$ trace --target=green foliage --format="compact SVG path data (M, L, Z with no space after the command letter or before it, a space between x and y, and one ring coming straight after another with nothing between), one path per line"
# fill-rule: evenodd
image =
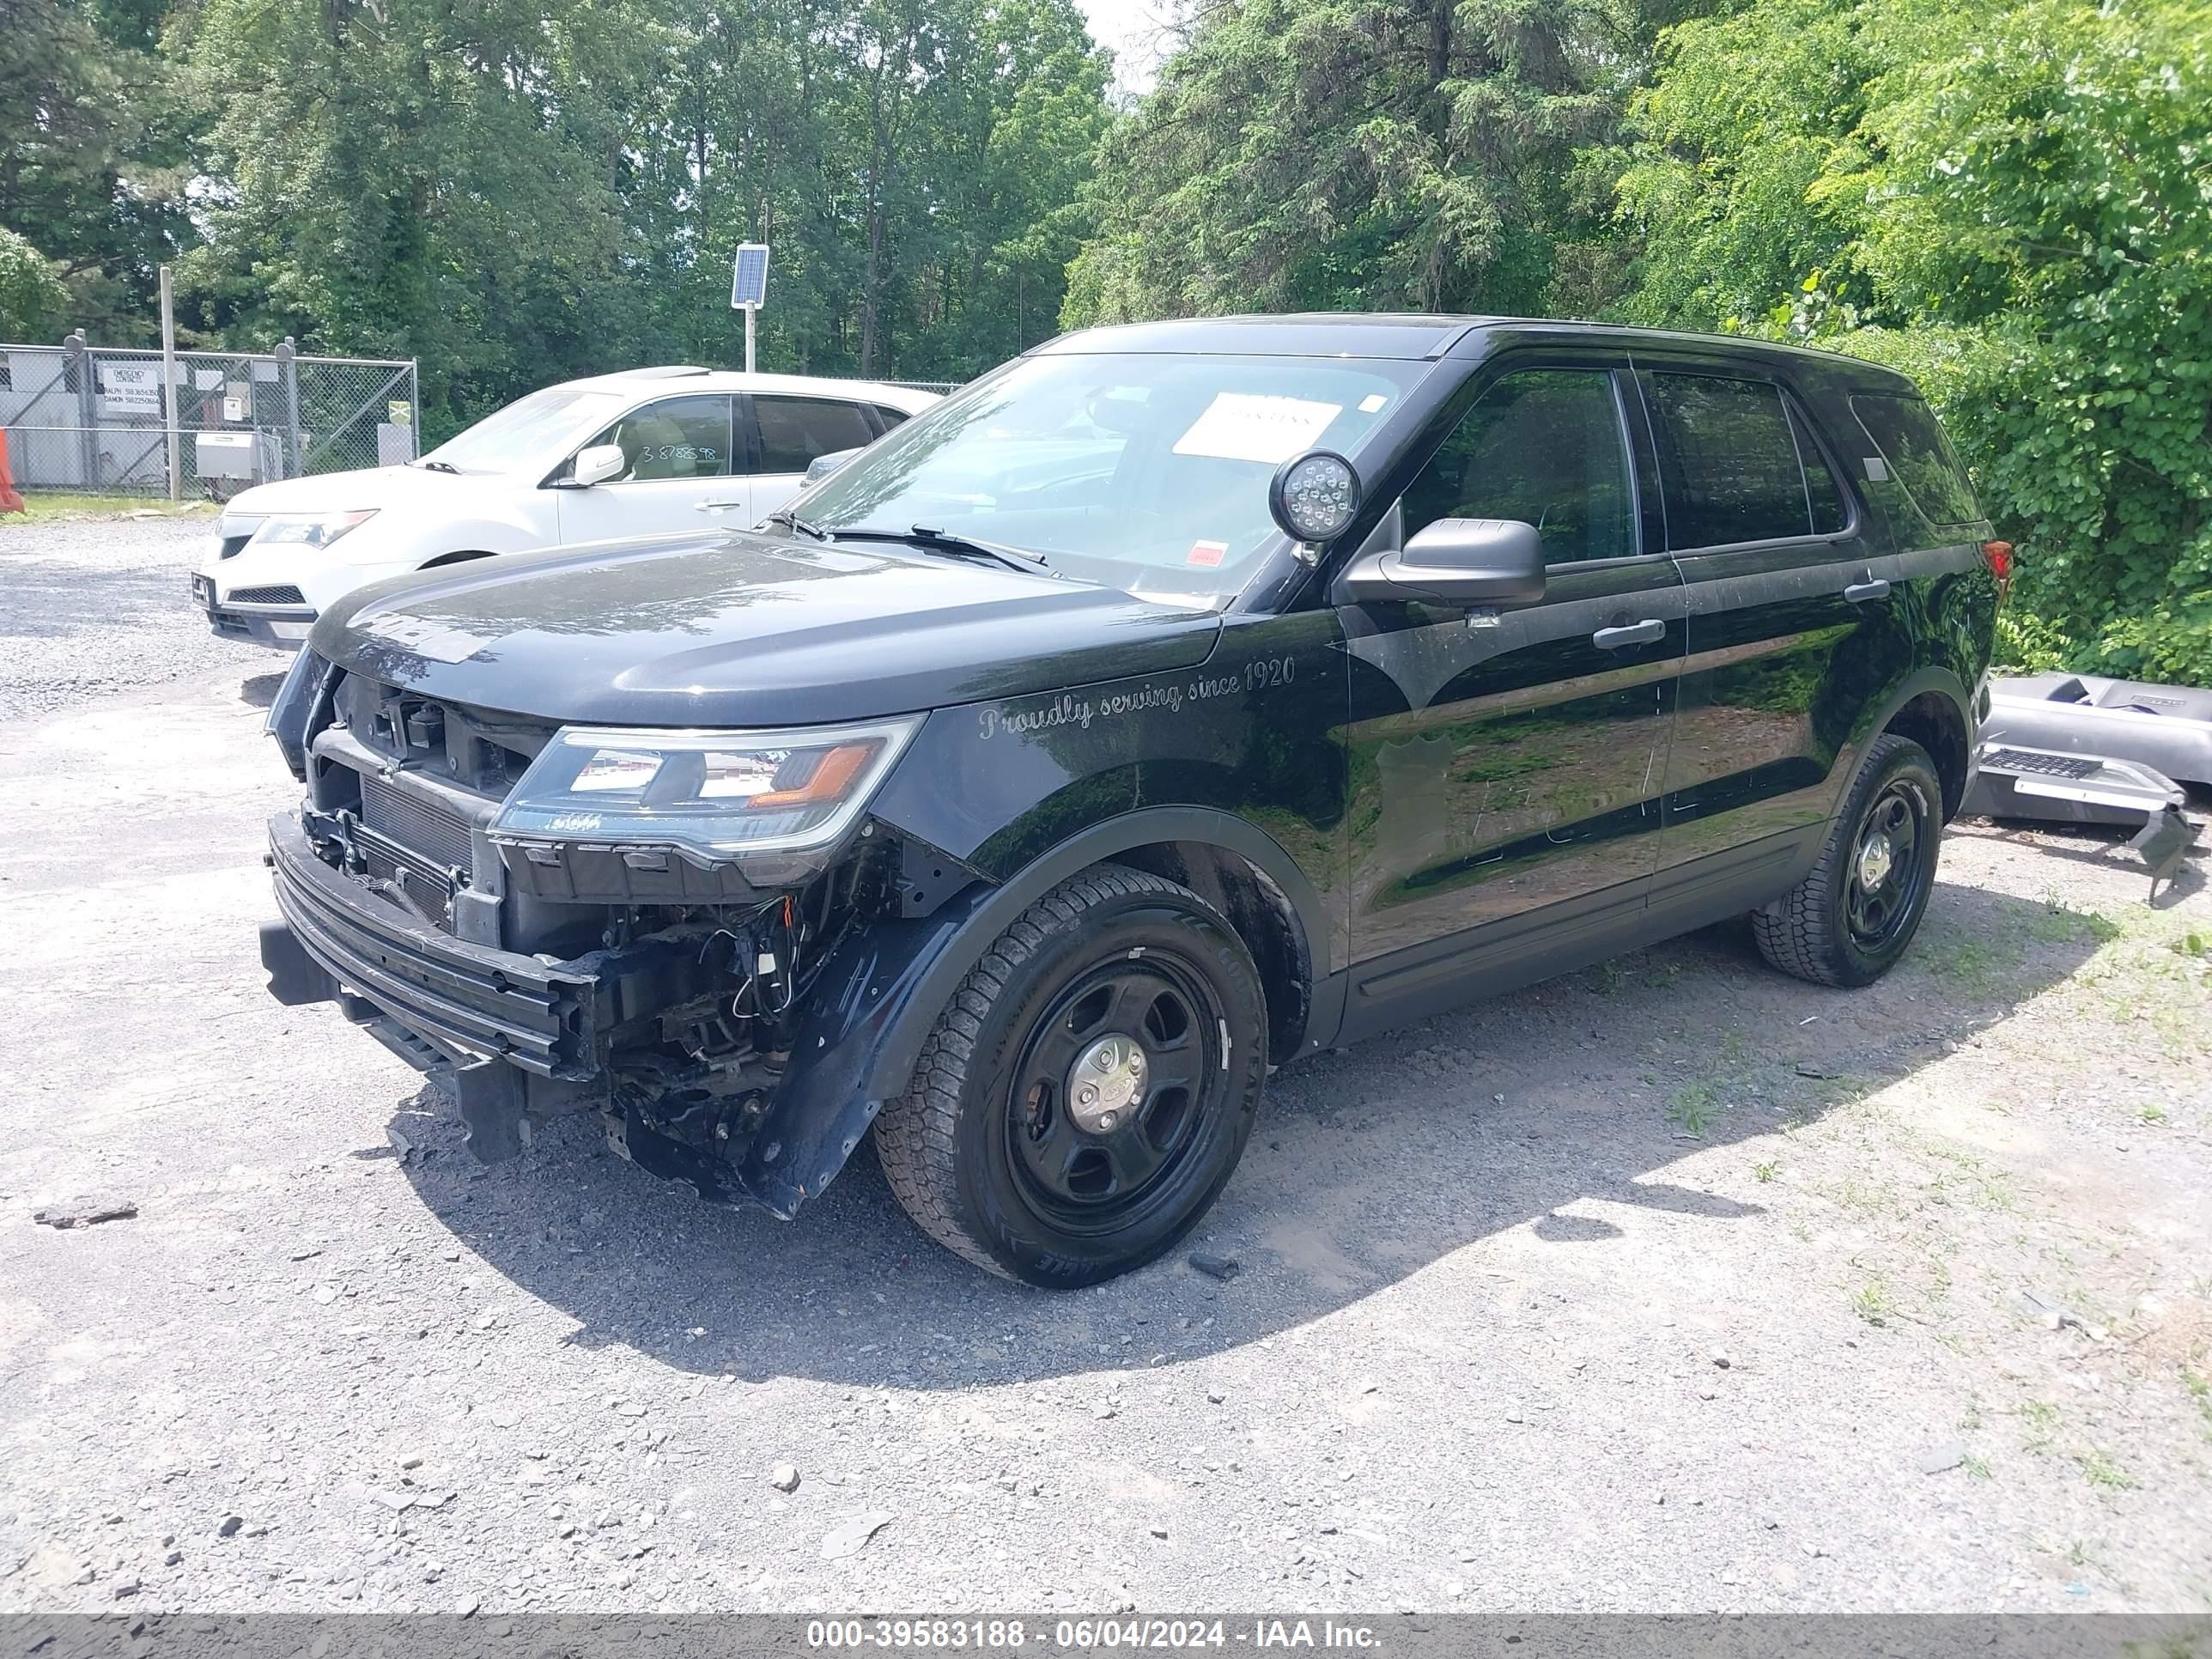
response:
M459 10L432 0L392 0L373 8L353 0L212 0L176 25L198 97L215 114L204 164L229 187L208 214L209 240L185 262L193 323L235 339L297 335L304 348L422 359L426 415L449 403L457 413L603 362L635 340L619 262L624 229L616 185L630 111L666 38L640 14L575 0L526 8L497 0Z
M1542 310L1559 289L1583 285L1594 262L1580 258L1577 234L1601 228L1602 196L1574 162L1577 147L1604 142L1617 125L1624 53L1643 25L1628 0L1230 0L1206 9L1188 47L1165 66L1158 89L1115 129L1103 150L1097 195L1103 230L1076 260L1062 320L1069 325L1146 316L1308 307Z
M736 244L765 239L775 247L769 306L760 319L763 368L934 379L973 375L1053 331L1069 263L1089 228L1082 193L1109 118L1106 58L1092 45L1073 0L748 0L736 9L688 0L0 0L7 9L0 100L0 221L52 258L70 291L63 315L106 341L152 338L155 265L175 258L185 343L264 346L289 333L306 349L419 358L432 436L545 381L647 362L734 362L744 334L726 301Z
M58 329L70 298L46 260L25 237L0 228L0 339L45 339Z
M1656 82L1636 103L1640 134L1619 187L1623 216L1642 240L1638 288L1625 310L1640 320L1766 332L1864 355L1912 373L1942 410L2001 534L2020 544L2021 568L2004 645L2026 666L2069 665L2151 678L2212 683L2212 10L2197 0L2136 0L2100 9L2071 0L1938 6L1927 0L1866 0L1836 9L1799 0L1765 0L1741 12L1683 24L1664 36Z
M182 150L168 67L155 55L141 15L128 0L0 0L0 228L25 240L45 256L41 267L64 293L58 307L45 287L34 308L24 287L0 305L0 316L16 323L4 332L49 341L58 323L84 324L106 339L128 343L153 338L149 301L159 264L190 231L180 198ZM27 282L20 252L5 256L18 283Z

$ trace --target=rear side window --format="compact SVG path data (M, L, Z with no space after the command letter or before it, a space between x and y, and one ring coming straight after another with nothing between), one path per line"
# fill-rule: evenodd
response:
M1802 412L1793 402L1786 405L1804 474L1813 532L1819 536L1841 533L1848 526L1849 514L1836 477Z
M1851 398L1852 410L1889 473L1932 523L1947 525L1974 522L1981 517L1970 483L1928 404L1917 398L1861 393Z
M908 411L881 404L872 405L884 431L887 433L898 426L909 417Z
M753 398L760 442L760 471L766 474L801 473L819 455L868 445L876 435L860 404L840 399L757 395Z
M1825 501L1816 505L1814 483L1800 455L1818 463L1820 453L1771 382L1660 372L1647 377L1671 548L1675 550L1808 536L1842 528L1842 501L1824 463L1819 465L1819 487Z

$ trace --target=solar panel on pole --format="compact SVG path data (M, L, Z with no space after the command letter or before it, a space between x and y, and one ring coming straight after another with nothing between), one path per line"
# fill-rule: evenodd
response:
M755 308L764 306L769 251L767 245L749 243L739 246L736 251L731 303L732 308Z
M745 370L750 374L755 368L755 320L757 311L764 306L769 252L768 245L748 243L738 246L733 263L731 306L744 313L746 333Z

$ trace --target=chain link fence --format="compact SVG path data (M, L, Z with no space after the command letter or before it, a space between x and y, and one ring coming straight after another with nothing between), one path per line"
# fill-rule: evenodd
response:
M416 362L298 355L288 340L271 354L180 351L174 353L175 466L179 496L222 500L257 483L401 462L415 459L421 417ZM21 489L167 497L171 492L172 450L160 350L92 347L79 331L57 346L0 344L0 428L5 429L13 480Z

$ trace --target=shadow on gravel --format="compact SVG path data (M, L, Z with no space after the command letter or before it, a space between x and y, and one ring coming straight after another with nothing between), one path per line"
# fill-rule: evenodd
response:
M562 1120L523 1157L492 1168L475 1164L435 1088L403 1103L392 1123L415 1150L404 1166L422 1201L468 1246L519 1288L576 1320L579 1345L624 1344L678 1370L921 1389L1015 1382L1191 1358L1263 1339L1347 1305L1473 1242L1519 1226L1559 1249L1622 1236L1615 1220L1559 1212L1581 1200L1665 1210L1711 1229L1711 1249L1730 1250L1732 1226L1759 1209L1663 1178L1686 1152L1753 1139L1905 1077L2069 975L2096 949L2097 935L2045 905L1941 882L1913 958L1876 988L1842 994L1786 980L1759 963L1745 926L1717 928L1299 1064L1276 1075L1240 1172L1192 1242L1243 1263L1225 1284L1193 1271L1181 1249L1152 1267L1090 1291L1052 1296L989 1278L927 1241L890 1196L868 1146L796 1222L709 1207L612 1156L589 1120Z
M240 683L240 700L252 708L267 708L272 704L283 683L287 671L281 669L276 672L248 677Z

